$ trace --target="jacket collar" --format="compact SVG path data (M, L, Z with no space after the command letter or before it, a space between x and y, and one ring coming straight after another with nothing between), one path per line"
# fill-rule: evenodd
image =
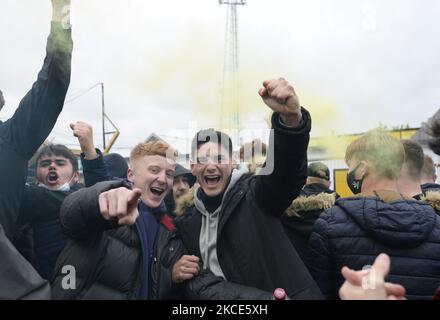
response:
M387 190L375 190L371 192L360 193L357 197L372 198L378 198L384 201L385 202L389 203L400 200L405 200L404 196L399 193L395 191Z
M305 196L301 196L295 199L286 211L286 215L291 217L294 216L300 216L309 212L317 211L318 210L323 211L332 207L335 203L336 197L335 193L328 194L323 192L315 195Z
M437 215L430 205L411 199L405 199L398 192L380 190L372 193L365 193L354 197L338 199L336 202L336 206L343 210L353 221L371 237L388 246L405 249L414 248L427 240L433 229L436 225Z

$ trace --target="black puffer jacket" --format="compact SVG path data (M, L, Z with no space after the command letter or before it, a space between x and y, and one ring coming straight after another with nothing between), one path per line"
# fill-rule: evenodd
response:
M61 209L61 223L65 231L73 240L65 248L58 259L52 293L55 299L135 299L141 284L140 280L142 267L141 244L136 225L119 227L115 221L107 221L102 218L99 211L98 197L100 193L123 186L131 187L122 181L102 182L90 188L83 189L66 198ZM180 288L172 285L171 277L172 267L182 254L183 250L181 242L176 236L171 219L166 215L161 218L155 241L155 254L150 270L150 294L153 299L172 299L180 297ZM63 276L63 267L67 265L74 266L76 271L76 290L64 290L62 286Z
M308 242L313 230L313 226L315 222L324 211L332 207L336 201L337 195L335 192L329 189L325 185L318 183L307 185L301 190L300 197L296 198L282 216L282 221L285 231L301 258L305 261L308 250Z
M273 156L273 172L269 175L252 176L248 174L241 177L224 196L222 208L219 214L217 237L217 257L224 275L229 282L270 292L280 287L285 289L291 299L321 299L320 291L284 232L280 218L293 199L298 195L306 179L307 158L306 154L311 126L310 114L303 109L304 124L301 128L293 129L284 127L280 124L279 115L275 113L272 119L274 129L273 146L274 154L268 156ZM175 221L185 246L189 253L201 257L200 242L202 215L190 201L185 205L178 204L177 214L181 214ZM226 295L229 299L233 298L233 292L224 292L221 285L217 297Z
M340 270L344 266L359 270L368 265L372 265L376 256L383 252L391 256L391 269L387 281L403 285L406 289L408 299L431 299L440 285L440 218L430 205L413 200L403 200L400 195L390 191L377 192L378 196L368 195L337 200L336 205L327 211L317 220L309 243L310 251L309 267L324 294L331 298L337 298L338 291L343 282Z

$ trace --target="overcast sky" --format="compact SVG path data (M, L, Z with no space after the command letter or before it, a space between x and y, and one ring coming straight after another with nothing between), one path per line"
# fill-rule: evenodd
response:
M282 76L293 83L303 105L311 111L314 119L313 135L318 136L333 131L338 134L363 132L381 123L388 126L408 125L416 127L433 115L440 105L440 0L377 0L363 1L339 0L248 0L246 6L239 8L240 83L241 119L245 128L266 128L267 109L257 95L262 80ZM218 126L223 62L226 9L215 0L166 0L72 0L74 51L71 86L68 95L81 92L99 82L105 82L107 113L122 133L113 150L127 155L129 149L155 131L183 151L190 127L209 127ZM12 115L21 98L31 86L42 64L46 38L49 32L51 11L50 0L0 0L0 86L8 103L0 115L3 120ZM101 147L100 91L96 88L84 96L66 105L51 137L54 141L71 145L77 144L68 127L69 122L80 120L94 124L97 146Z

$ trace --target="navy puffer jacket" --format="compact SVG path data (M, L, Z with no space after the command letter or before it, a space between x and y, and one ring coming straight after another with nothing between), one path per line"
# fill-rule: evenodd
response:
M309 250L308 262L311 272L324 294L329 298L337 298L339 289L344 280L340 271L343 266L347 266L353 269L359 270L368 265L372 265L376 256L381 253L387 253L391 258L391 269L387 281L403 285L406 289L408 299L431 299L440 285L440 218L431 206L415 200L404 200L397 194L387 191L377 192L375 196L346 198L337 200L335 206L323 213L314 225L314 230L309 242Z

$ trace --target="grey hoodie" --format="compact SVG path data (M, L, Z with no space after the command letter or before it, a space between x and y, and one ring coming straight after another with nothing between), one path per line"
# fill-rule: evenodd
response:
M198 197L198 190L195 190L195 206L202 215L202 223L199 241L200 250L203 261L203 268L208 269L217 276L221 277L227 281L220 266L217 255L217 233L219 218L219 214L223 206L223 202L227 193L243 175L249 172L247 166L241 166L237 169L234 169L232 173L230 182L224 193L221 205L212 213L209 213L206 209L202 201Z

